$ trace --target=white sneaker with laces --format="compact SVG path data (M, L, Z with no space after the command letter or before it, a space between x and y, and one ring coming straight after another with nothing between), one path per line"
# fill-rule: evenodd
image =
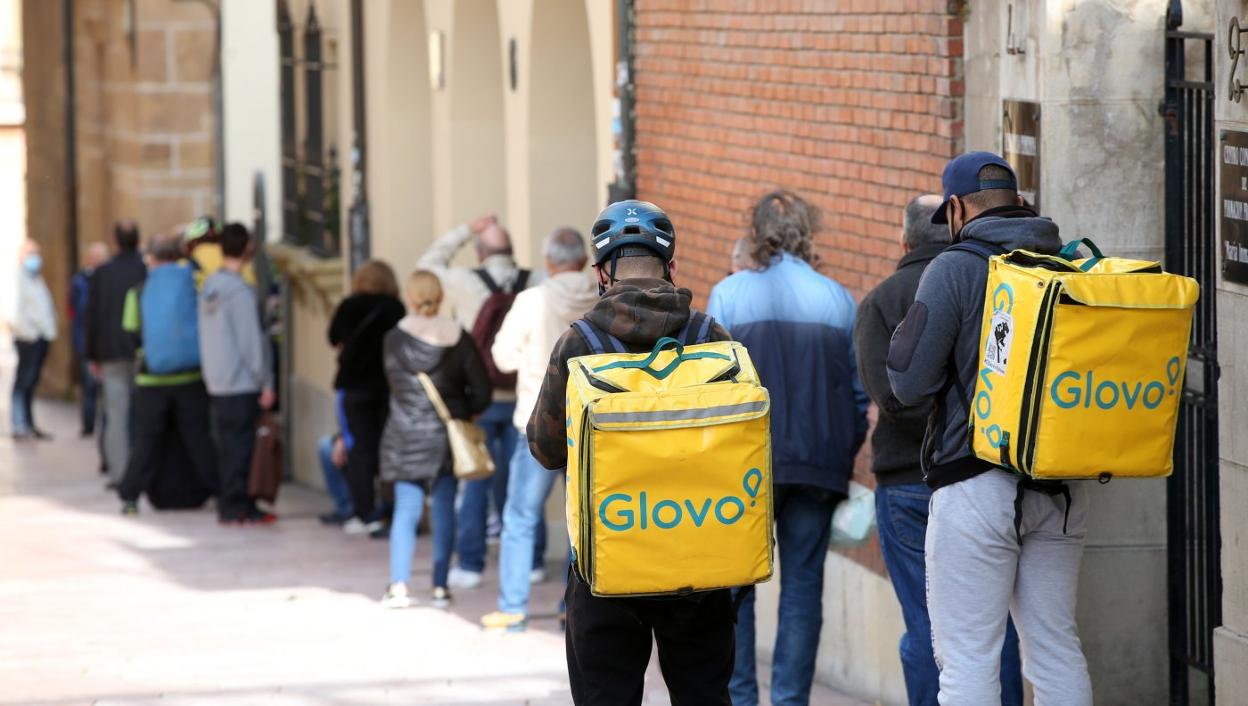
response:
M529 580L531 585L541 584L546 582L548 577L544 567L531 569Z
M483 580L483 576L481 572L468 571L454 566L450 571L448 577L448 586L453 588L470 589L479 588L482 584Z
M353 516L342 524L342 530L345 534L352 535L358 535L368 532L368 525L358 518Z
M391 583L381 600L382 605L387 608L396 609L409 608L412 604L412 600L409 595L405 583Z

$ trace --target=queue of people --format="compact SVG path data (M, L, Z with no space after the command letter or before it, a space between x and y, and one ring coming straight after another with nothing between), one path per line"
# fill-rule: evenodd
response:
M395 609L421 602L411 582L418 535L427 508L433 548L429 604L450 606L453 591L480 588L492 535L500 537L498 609L480 618L487 630L521 631L528 625L530 584L545 579L545 504L575 442L568 429L568 362L611 343L618 353L644 353L687 340L696 321L698 342L735 340L744 344L769 395L775 545L781 568L777 634L771 667L771 704L808 704L822 625L824 568L834 511L847 495L857 451L867 440L869 402L880 410L871 441L880 545L906 624L899 650L911 704L1022 704L1025 672L1040 703L1091 704L1088 674L1074 625L1074 598L1087 514L1086 492L1074 485L1063 497L1023 490L1016 476L975 458L966 444L966 423L980 339L986 260L951 243L981 240L997 252L1019 248L1055 254L1061 246L1056 226L1021 201L1012 169L996 155L973 153L952 159L943 176L944 195L917 195L903 210L898 269L858 303L840 283L818 271L819 210L796 193L777 189L753 204L747 235L734 244L730 275L712 290L706 315L692 310L693 292L678 286L677 227L659 206L635 200L612 204L595 221L589 242L572 227L557 228L544 242L544 273L519 267L507 232L491 215L458 227L438 239L400 283L391 265L372 259L358 267L326 333L338 359L334 386L338 429L319 441L318 455L334 507L321 521L389 542L389 573L381 603ZM252 245L247 229L231 223L210 239L221 255L213 274L192 262L180 237L154 237L141 260L137 225L120 223L111 259L91 249L71 299L84 391L82 431L101 429L102 466L132 516L171 436L185 446L194 481L215 498L222 524L264 524L276 519L247 496L246 478L258 415L276 403L273 367L255 291L243 275ZM751 586L665 597L613 597L595 594L577 571L565 571L566 640L572 693L577 704L639 704L653 641L674 703L757 705L755 605ZM7 318L20 354L11 425L16 439L45 438L30 401L56 322L34 242L22 248L18 309ZM448 419L478 424L496 472L487 479L457 478ZM459 250L475 247L477 268L452 266Z

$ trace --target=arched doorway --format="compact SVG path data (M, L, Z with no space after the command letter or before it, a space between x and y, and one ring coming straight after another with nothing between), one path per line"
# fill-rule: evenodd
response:
M583 0L543 0L535 3L531 52L529 137L530 147L530 241L528 246L535 262L540 261L541 242L557 226L570 225L587 235L593 218L601 206L599 200L600 186L597 182L594 96L589 28Z
M503 96L504 83L496 0L456 0L455 5L448 80L451 116L451 223L461 223L487 212L497 213L506 225L505 137Z
M369 85L370 160L373 165L369 188L372 194L373 256L388 260L402 277L413 267L422 250L433 237L431 119L431 103L426 29L423 3L415 0L392 0L385 4L366 3L366 13L376 10L376 15L368 22L366 36L384 37L377 60L385 70L371 73L379 79Z

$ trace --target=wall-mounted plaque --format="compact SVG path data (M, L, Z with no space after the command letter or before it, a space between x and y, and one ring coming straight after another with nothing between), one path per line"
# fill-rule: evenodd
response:
M1002 155L1013 168L1018 178L1019 193L1038 211L1040 207L1040 118L1041 112L1039 103L1008 100L1003 100L1002 134Z
M1220 199L1218 208L1220 216L1220 240L1222 251L1224 279L1241 284L1248 284L1248 132L1223 131L1221 137L1219 160Z

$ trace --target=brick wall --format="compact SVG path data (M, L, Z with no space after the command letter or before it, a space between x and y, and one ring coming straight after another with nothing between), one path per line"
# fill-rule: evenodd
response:
M938 189L940 171L962 138L961 95L962 22L949 12L950 0L767 0L638 0L636 52L638 183L640 197L660 203L673 218L680 236L681 280L701 297L728 271L732 243L746 232L747 211L757 197L776 187L794 190L822 208L825 228L818 241L826 272L860 296L894 267L902 206L917 193Z
M857 299L895 269L902 209L915 194L939 189L939 175L946 161L962 146L962 22L951 0L637 0L636 52L638 197L660 203L674 220L679 237L680 284L691 287L701 302L729 270L732 244L747 232L748 211L759 196L777 187L795 191L821 208L824 228L817 241L823 272L848 287ZM846 553L867 568L884 573L877 544ZM868 448L859 456L855 477L872 486Z
M212 66L216 26L208 9L201 3L139 0L132 19L133 41L126 31L125 3L114 0L80 0L76 5L76 54L78 116L80 241L109 238L112 223L121 218L136 218L145 234L167 232L197 216L216 211Z
M23 88L27 111L27 234L42 243L45 257L45 276L61 313L70 277L77 266L75 255L93 241L110 241L112 224L122 218L136 218L145 235L169 231L201 214L216 211L212 67L215 24L204 4L166 0L135 0L133 16L127 17L128 0L80 0L74 3L74 109L77 143L76 178L78 227L76 244L69 234L64 42L62 3L45 0L23 0ZM53 346L41 385L47 392L69 392L76 376L67 336L61 336Z

